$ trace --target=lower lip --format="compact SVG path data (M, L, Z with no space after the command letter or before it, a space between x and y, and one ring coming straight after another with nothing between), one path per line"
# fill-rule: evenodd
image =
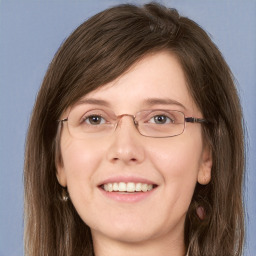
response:
M103 195L116 201L122 202L133 203L138 202L147 198L154 193L154 192L156 188L153 189L149 191L145 192L127 193L114 192L110 192L106 191L101 188L99 188L101 191Z

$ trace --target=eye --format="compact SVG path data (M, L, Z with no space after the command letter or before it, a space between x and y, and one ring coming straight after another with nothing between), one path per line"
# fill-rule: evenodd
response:
M165 124L174 123L174 120L169 117L165 115L156 115L152 117L149 121L150 123L161 124Z
M84 121L86 124L93 125L98 125L106 123L106 121L102 116L98 115L91 115L87 117L84 117Z

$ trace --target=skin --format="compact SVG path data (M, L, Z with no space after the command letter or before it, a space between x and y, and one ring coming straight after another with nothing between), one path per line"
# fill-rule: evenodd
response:
M121 119L117 128L114 133L107 137L82 140L71 137L66 124L63 128L61 138L61 151L63 162L57 166L57 177L61 186L67 186L71 199L78 213L84 221L91 229L96 256L113 255L153 255L185 255L184 236L184 224L186 215L194 190L196 183L207 184L211 179L212 156L208 146L203 142L201 124L186 123L186 128L182 135L169 138L149 138L140 135L136 129L131 118L126 116ZM116 115L127 114L133 114L145 109L157 109L162 108L182 111L186 116L203 117L189 93L184 73L176 57L170 53L165 51L148 55L133 66L124 74L117 79L84 96L87 99L105 100ZM103 195L98 186L104 180L117 176L146 178L158 185L149 196L144 199L134 203L116 201ZM169 99L175 100L179 104L148 104L144 102L150 98ZM88 108L105 108L107 107L96 104L89 104ZM67 117L68 111L62 117Z

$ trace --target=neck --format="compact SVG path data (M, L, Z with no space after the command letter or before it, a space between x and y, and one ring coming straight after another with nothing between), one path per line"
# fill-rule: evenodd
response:
M170 240L170 236L154 238L146 241L132 242L128 242L121 239L119 240L107 238L101 235L102 234L93 235L93 239L94 249L95 256L121 256L119 255L126 256L142 256L140 255L154 256L158 255L165 256L173 255L178 256L186 256L184 241L183 233L176 235Z

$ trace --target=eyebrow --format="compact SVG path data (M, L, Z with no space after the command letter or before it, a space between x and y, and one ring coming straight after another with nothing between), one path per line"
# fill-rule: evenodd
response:
M173 99L167 98L149 98L145 100L144 99L143 104L147 107L151 107L155 105L175 105L181 107L186 110L186 107L181 103ZM84 104L99 105L107 107L109 107L111 106L110 102L103 100L92 98L84 98L80 100L79 100L76 105Z
M181 103L173 99L167 98L149 98L144 101L144 103L146 106L163 105L175 105L181 107L186 110L186 107Z
M77 105L84 104L98 105L107 106L105 107L110 107L111 104L107 101L98 99L90 98L86 98L79 100L77 103Z

